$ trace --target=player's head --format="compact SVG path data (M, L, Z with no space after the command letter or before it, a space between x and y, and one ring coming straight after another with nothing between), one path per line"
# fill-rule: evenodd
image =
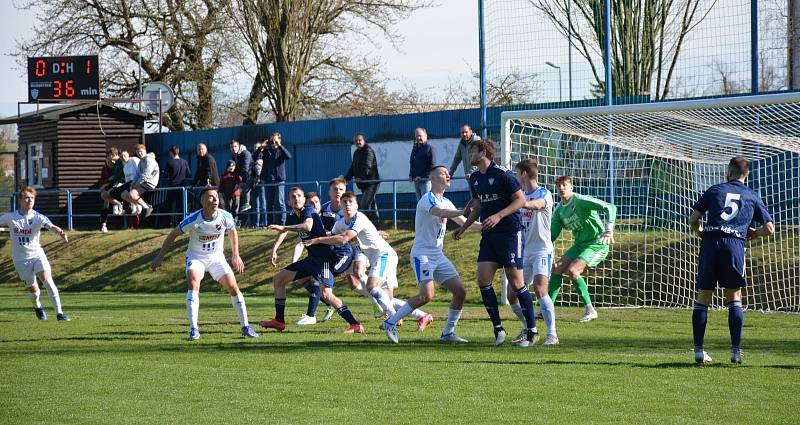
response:
M208 150L206 145L202 143L201 143L196 146L197 155L201 157L205 156L207 154Z
M25 186L18 194L18 198L20 205L20 211L27 211L33 208L37 194L36 190L30 186Z
M201 204L204 209L212 209L216 210L219 205L219 197L217 188L211 186L207 186L203 188L200 194L200 198Z
M361 133L356 133L354 136L353 141L354 145L359 149L363 147L366 143L365 136Z
M424 128L416 128L415 131L415 141L419 143L423 143L427 142L428 138L427 130Z
M289 189L289 203L292 208L296 210L301 211L306 203L306 198L303 189L297 186L295 186Z
M451 177L447 168L441 165L433 166L428 175L432 185L432 189L434 187L440 188L438 187L448 188L450 185Z
M516 175L517 180L522 184L526 181L534 180L538 180L538 161L534 158L526 158L519 162L515 165Z
M460 130L461 140L470 141L473 137L474 134L472 129L470 125L464 124L461 128Z
M571 176L564 175L557 178L556 183L556 188L560 197L563 199L571 199L573 192L573 185Z
M239 141L238 141L234 139L229 143L229 146L232 153L237 154L239 153L240 145Z
M470 159L471 165L478 165L485 158L492 162L496 153L496 148L493 141L487 138L487 139L478 140L471 143L469 147Z
M318 214L321 210L321 202L319 196L316 192L307 192L305 198L306 196L306 205L310 205L314 207L315 210Z
M749 160L740 156L738 156L731 159L728 166L727 175L728 180L740 180L744 181L749 174Z
M142 159L146 156L147 152L146 147L144 144L137 144L135 148L136 155L141 159Z
M356 199L356 195L351 192L346 192L342 194L341 199L342 209L347 216L350 217L354 215L358 210L358 205Z
M342 177L337 177L329 180L329 198L335 203L340 202L342 194L346 192L346 180Z

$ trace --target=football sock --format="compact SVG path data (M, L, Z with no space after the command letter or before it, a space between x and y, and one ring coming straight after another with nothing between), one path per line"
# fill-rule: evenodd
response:
M51 277L43 282L47 290L49 298L57 314L63 314L59 292Z
M395 325L403 318L411 314L414 309L410 304L405 303L398 308L395 314L390 317L387 321L388 322Z
M370 295L371 293L373 299L375 299L380 307L391 317L396 312L393 305L391 300L386 292L380 288L377 287L370 290Z
M492 323L495 328L502 326L499 313L497 296L492 286L489 285L479 287L483 303Z
M427 314L425 312L419 309L414 309L412 308L411 313L405 314L415 320L419 320ZM393 298L392 301L393 306L397 312L401 308L407 304L406 302L397 298ZM404 314L401 318L406 316ZM395 323L397 322L392 322Z
M243 296L241 293L231 297L231 303L235 310L240 322L241 327L249 326L249 324L246 306Z
M519 301L525 321L528 325L524 326L528 329L535 329L536 327L535 317L534 313L532 297L527 287L528 286L524 286L515 292Z
M443 330L441 335L446 335L454 332L456 326L462 314L462 310L457 310L450 308L448 310L447 319Z
M522 329L527 329L527 323L521 306L518 301L517 303L513 304L511 304L511 309L522 325Z
M35 308L42 308L42 306L40 302L40 290L37 288L35 292L28 292L28 296L29 298L32 302Z
M549 295L545 295L538 300L544 321L547 328L547 335L551 336L555 336L557 334L556 330L554 306L552 301Z
M347 306L348 305L342 305L342 307L341 307L336 310L339 315L346 321L351 325L360 323L355 319L355 318L352 313Z
M742 334L744 315L742 305L740 300L735 300L728 303L728 323L731 341L731 349L739 349Z
M548 292L552 302L555 302L560 291L562 284L562 275L553 274L550 278L548 286Z
M282 323L285 323L284 315L285 311L286 299L284 298L275 298L275 309L276 311L275 320Z
M188 319L190 328L198 328L199 301L199 292L195 292L189 289L186 296L186 306Z
M582 302L586 306L591 306L592 302L589 293L587 284L583 277L579 277L578 279L574 281L576 291L577 291Z
M306 316L315 317L317 308L320 301L321 295L320 287L313 283L309 283L304 288L309 292L309 296L307 310Z
M692 314L692 323L694 346L694 350L702 350L704 341L704 336L707 322L708 306L705 305L698 302L695 302Z
M367 290L365 284L361 283L357 287L353 289L356 293L362 296L366 297L371 298L370 292Z

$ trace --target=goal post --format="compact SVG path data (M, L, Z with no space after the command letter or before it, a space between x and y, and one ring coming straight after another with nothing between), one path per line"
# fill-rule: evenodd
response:
M699 239L690 232L687 222L693 204L708 187L724 181L728 162L734 156L744 156L751 160L751 172L747 184L761 195L776 224L776 235L747 242L746 275L749 285L743 295L748 309L800 311L800 93L775 94L598 107L503 112L501 116L500 158L504 166L512 167L522 159L533 156L539 161L539 182L555 193L555 179L562 175L571 175L576 193L594 196L618 205L616 240L607 259L586 275L594 303L600 306L688 307L692 305ZM577 295L566 287L559 301L563 305L580 305ZM571 234L565 230L556 245L556 258L569 247ZM719 292L714 303L720 306Z

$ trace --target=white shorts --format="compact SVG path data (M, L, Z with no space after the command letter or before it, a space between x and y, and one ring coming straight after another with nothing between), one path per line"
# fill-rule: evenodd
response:
M51 267L46 256L42 255L41 256L24 260L13 261L16 270L19 276L25 283L25 288L30 287L37 282L36 274L43 272L51 273Z
M368 278L376 277L380 278L382 282L382 287L392 289L398 287L397 276L398 257L395 251L391 250L373 258L367 257L370 267L368 274Z
M186 257L186 269L187 276L190 269L197 270L204 276L207 271L215 281L218 281L227 274L233 274L233 271L222 254L217 256L205 257Z
M524 282L528 285L532 284L535 276L538 275L542 275L549 278L552 269L553 257L552 253L541 253L523 257L523 270Z
M432 280L436 281L440 285L450 279L459 277L457 270L449 259L443 255L427 256L422 255L411 257L411 267L415 274L418 283L426 282Z

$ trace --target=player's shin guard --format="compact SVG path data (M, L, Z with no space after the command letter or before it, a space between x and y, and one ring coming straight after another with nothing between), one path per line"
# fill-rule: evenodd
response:
M548 285L548 292L551 299L554 304L560 291L562 285L562 281L563 275L552 274L550 278Z
M492 323L495 328L502 326L500 317L497 297L492 285L487 285L479 287L483 303Z
M578 279L574 281L575 287L584 306L591 306L592 304L590 294L589 296L588 286L586 282L583 277L579 277Z
M390 317L395 314L396 311L389 296L383 289L377 287L370 290L370 293L373 299L375 299L380 306Z
M189 324L191 329L198 329L199 299L199 292L188 290L186 297L186 307Z
M42 306L40 302L40 295L41 291L37 288L34 292L28 292L28 296L30 300L31 300L34 307L35 308L42 308Z
M231 303L235 310L240 322L241 327L249 326L248 316L245 302L242 294L240 293L235 296L231 296Z
M306 315L310 317L315 317L317 308L321 298L321 293L319 285L312 282L305 285L305 289L309 292L308 306Z
M708 306L695 301L692 317L692 323L694 346L694 350L702 350L704 342L704 336L707 322Z
M342 305L342 307L341 307L336 310L339 315L346 321L351 325L357 324L359 323L349 309L347 305Z
M51 278L47 278L43 283L47 290L49 298L57 314L63 314L60 297L59 291Z
M557 335L556 329L554 305L549 295L545 295L538 300L544 321L547 328L547 336L553 336Z
M532 297L527 287L523 285L523 287L515 292L520 304L525 321L527 324L526 329L535 329L536 327L535 317Z
M744 317L742 305L740 300L735 300L728 303L728 320L731 342L731 349L739 349L742 334Z

